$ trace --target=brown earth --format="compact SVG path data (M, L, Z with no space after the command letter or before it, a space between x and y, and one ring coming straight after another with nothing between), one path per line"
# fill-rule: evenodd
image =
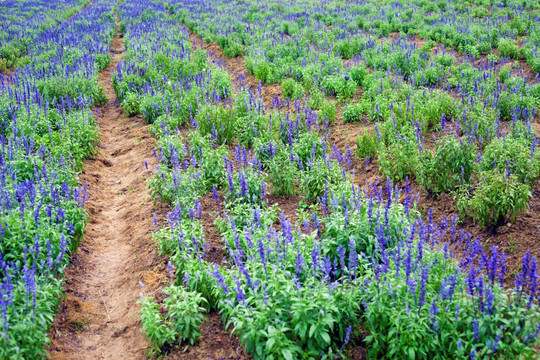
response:
M185 352L183 349L170 353L167 359L175 360L179 359L186 360L245 360L252 359L244 351L240 344L239 340L224 329L221 317L217 312L211 312L207 317L207 321L201 325L201 334L199 343L195 346L188 347Z
M202 218L205 235L205 239L208 244L207 255L207 260L218 265L223 265L223 262L226 256L222 237L215 223L215 219L220 215L223 210L223 204L224 200L222 192L219 192L220 199L218 204L211 193L201 197L202 213Z

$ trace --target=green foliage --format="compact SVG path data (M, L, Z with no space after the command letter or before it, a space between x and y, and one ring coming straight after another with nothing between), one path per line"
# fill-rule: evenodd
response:
M356 141L357 146L356 151L358 157L362 158L366 158L368 157L373 158L377 155L378 142L377 137L375 132L364 131L362 134L357 136Z
M505 358L527 358L535 352L530 344L517 345L518 340L536 330L538 318L535 309L527 309L526 305L520 303L519 296L498 286L489 291L491 313L468 293L465 276L459 276L461 271L452 258L448 259L443 252L422 251L422 256L414 256L404 261L414 262L416 270L408 277L404 268L397 267L395 271L395 259L390 259L389 267L393 270L381 275L374 269L369 269L363 283L368 285L363 297L366 301L362 318L369 329L369 335L365 337L369 358L425 359L463 359L471 357L489 357L493 355L493 349L502 349ZM473 289L487 288L489 284L485 276L481 275ZM441 296L441 291L453 293L453 296ZM494 342L498 342L497 348L492 346ZM408 250L401 249L403 255ZM387 288L393 291L381 291ZM429 277L426 270L429 266Z
M435 151L425 150L421 153L418 175L418 180L423 187L436 195L453 190L461 184L469 182L475 166L475 149L473 144L468 142L451 137L446 137L439 141Z
M362 120L363 108L364 107L360 104L356 103L349 103L343 112L343 119L344 123L350 123L357 122Z
M297 159L301 162L303 168L307 168L309 160L315 161L323 156L323 145L321 139L316 132L310 131L312 132L301 133L293 146L293 153Z
M397 139L397 141L389 145L383 146L380 147L378 153L378 162L381 173L386 177L397 180L404 180L406 176L411 176L415 174L419 163L419 151L416 142L409 140L405 141Z
M368 73L368 71L364 65L360 64L361 65L356 65L350 68L349 70L350 76L355 83L359 86L362 86L365 78Z
M301 98L303 94L303 89L302 85L298 83L293 79L287 79L282 82L283 95L288 98L294 99Z
M141 97L139 106L140 110L143 115L146 122L150 124L152 123L162 115L165 113L165 108L162 99L161 95L146 95Z
M0 73L4 73L6 71L7 67L7 60L2 58L0 58Z
M514 111L517 109L529 109L536 103L532 96L528 95L524 95L519 93L513 93L506 91L502 91L498 100L496 107L499 111L500 119L502 121L510 121L514 118L514 114L517 119L523 119L523 115L521 112L517 113Z
M540 157L537 151L531 154L531 145L527 139L508 137L505 138L496 138L489 144L485 148L480 167L484 171L488 171L496 168L501 173L508 171L515 175L520 182L530 184L540 175Z
M441 66L446 68L449 67L454 63L455 59L451 54L445 53L439 53L434 57L433 61L437 64Z
M324 121L325 118L327 122L329 123L327 124L332 124L335 119L337 111L337 109L335 103L326 99L322 101L320 116L321 121Z
M262 173L252 169L241 169L232 176L228 172L228 190L225 195L226 199L231 204L248 204L252 205L257 204L261 204L265 201L263 197L266 186L264 182Z
M234 110L233 108L220 105L205 105L200 109L195 118L198 125L199 130L202 135L208 135L214 138L220 144L232 144L233 139L237 130L237 122L235 121Z
M162 290L167 296L163 302L165 307L168 309L166 317L170 322L175 336L180 338L184 342L188 342L192 345L198 342L201 334L200 327L205 318L204 314L205 308L201 306L208 302L197 292L189 291L181 286L170 286Z
M140 313L142 326L141 332L144 332L147 338L152 344L149 353L150 356L157 355L162 355L168 351L174 344L177 338L192 345L198 342L200 334L200 326L206 317L202 313L206 310L201 305L207 302L199 293L186 290L184 287L171 285L162 291L168 295L163 302L164 307L167 311L165 318L161 314L160 306L155 302L153 297L143 297L136 302L141 305L138 312Z
M370 216L366 210L369 206L366 200L348 193L351 190L347 189L343 192L338 191L331 202L333 206L331 215L323 220L325 226L322 233L325 240L325 256L329 255L332 261L340 261L339 248L343 249L344 258L348 259L353 248L358 253L369 259L381 260L378 251L380 236L384 236L386 248L391 249L398 244L408 223L407 217L404 212L401 204L395 203L385 210L385 204L371 204L374 213L378 211L386 213L388 224L380 234L380 226ZM347 208L346 215L342 209ZM354 202L356 206L350 205Z
M318 89L314 87L309 92L308 107L314 110L319 110L323 107L324 96L323 92Z
M355 95L358 89L358 85L347 76L333 75L335 76L329 76L324 79L322 85L326 90L327 94L331 95L335 94L340 100L351 98Z
M154 197L158 197L165 202L171 202L184 208L192 208L197 197L202 195L207 191L205 182L201 181L201 172L197 169L190 167L184 171L178 171L178 169L172 169L162 166L148 180L151 193Z
M150 356L161 354L163 347L167 344L172 344L175 339L175 335L174 330L170 328L162 315L161 316L159 305L155 303L153 297L143 297L136 302L141 305L139 312L141 315L141 319L142 327L141 332L144 332L151 345L149 352Z
M297 169L295 164L291 163L286 154L283 153L275 157L269 163L268 179L273 184L272 193L276 195L292 196L297 193L296 185L297 181Z
M127 94L126 94L123 101L122 102L122 106L125 113L129 116L133 116L139 114L140 114L140 108L139 101L138 97L136 93L131 92Z
M516 59L520 57L520 52L514 40L502 38L501 40L500 38L498 45L498 49L501 55L501 56L509 58Z
M318 160L313 163L312 166L307 169L302 173L300 189L303 194L306 201L309 202L314 202L325 193L325 189L331 185L335 185L344 181L341 168L338 164L332 161L327 165L324 160Z
M522 184L515 175L508 176L497 171L481 173L480 182L475 190L473 195L469 195L466 190L459 191L457 197L457 209L464 215L468 215L483 226L490 225L495 227L501 225L508 218L513 222L517 215L521 213L527 209L532 194L528 185Z
M211 81L208 87L210 88L214 88L217 90L217 94L222 98L227 98L231 93L232 87L229 75L227 71L222 69L217 68L213 68L211 72Z
M160 255L166 255L173 256L178 250L178 238L174 236L169 228L163 228L153 234L153 237L156 242ZM189 246L193 246L198 242L192 240L195 239L201 242L204 240L204 231L202 222L194 220L195 221L182 221L176 229L174 230L184 235L184 239L190 239ZM193 252L199 248L193 248Z

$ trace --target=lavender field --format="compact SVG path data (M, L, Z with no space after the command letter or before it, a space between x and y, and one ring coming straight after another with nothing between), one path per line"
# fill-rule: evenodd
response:
M540 2L516 0L399 0L393 1L259 0L7 0L0 2L0 359L389 359L538 359L540 326L540 288L537 258L540 252Z

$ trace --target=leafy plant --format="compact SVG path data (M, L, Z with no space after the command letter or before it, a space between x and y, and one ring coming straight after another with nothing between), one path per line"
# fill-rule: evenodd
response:
M343 113L343 119L344 123L350 123L357 122L362 120L363 108L364 107L360 104L355 103L351 103L346 106L346 107Z
M170 345L174 342L175 338L174 330L170 328L162 315L161 316L159 305L155 303L153 297L143 297L136 302L141 305L141 306L138 312L141 314L141 319L142 327L141 332L144 332L147 338L152 345L148 353L152 356L157 354L161 354L165 345Z
M139 114L140 114L140 105L138 97L136 93L131 92L127 94L126 94L123 101L122 102L122 106L125 113L129 116L133 116Z
M293 79L287 79L282 82L283 95L288 98L295 99L302 97L303 93L303 87Z
M515 175L520 182L528 184L532 183L540 175L540 158L537 151L531 152L531 145L527 139L521 138L505 137L507 138L499 138L495 139L489 144L485 148L480 167L484 171L488 171L496 168L501 173L508 171Z
M284 154L281 156L276 156L270 161L268 175L268 180L273 184L272 193L276 195L292 196L297 193L296 185L297 179L297 168Z
M370 158L374 158L377 154L378 142L377 137L375 132L364 131L362 134L357 136L356 141L357 146L356 150L357 156L361 158L365 158L369 156Z
M386 177L398 180L403 180L408 176L414 175L418 169L419 159L419 151L415 142L407 140L399 140L389 145L380 147L378 153L378 162L381 173Z
M234 109L230 107L225 107L221 105L207 105L202 107L196 115L196 119L199 130L203 135L208 135L215 139L220 144L231 144L237 130L237 123L235 120Z
M306 201L309 202L315 201L325 193L325 188L332 185L338 184L344 180L340 166L331 160L329 163L321 159L316 161L307 169L302 173L300 189L303 194Z
M528 203L532 195L529 186L521 183L515 175L501 173L496 171L482 173L480 177L480 182L471 197L466 193L461 192L457 200L458 202L457 206L461 211L463 215L469 215L483 226L490 225L496 227L500 225L508 218L512 221L529 206Z
M200 327L205 318L203 314L206 310L201 305L207 302L198 292L188 291L183 287L174 285L163 289L163 292L168 295L163 302L168 311L166 317L170 322L175 335L183 341L187 341L192 345L198 342L201 334Z
M472 143L451 137L440 139L438 143L435 151L425 150L420 154L420 160L418 174L418 179L422 186L436 195L445 192L452 191L461 184L469 182L475 166L475 149Z
M502 38L501 40L500 38L498 45L498 49L501 55L501 56L515 59L519 58L520 54L519 49L515 43L514 41L515 40Z

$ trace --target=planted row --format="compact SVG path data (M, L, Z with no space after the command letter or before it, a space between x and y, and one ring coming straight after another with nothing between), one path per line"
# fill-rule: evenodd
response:
M93 107L106 101L103 89L98 86L97 71L104 67L103 61L108 61L108 47L114 33L113 1L102 0L93 2L88 8L57 28L45 30L33 43L33 50L28 52L27 65L16 70L13 83L0 85L0 226L0 358L13 359L39 358L45 355L44 345L49 343L48 330L55 316L62 293L63 273L71 255L78 247L86 222L86 216L83 206L86 200L86 187L78 187L77 178L85 159L93 156L98 135Z

